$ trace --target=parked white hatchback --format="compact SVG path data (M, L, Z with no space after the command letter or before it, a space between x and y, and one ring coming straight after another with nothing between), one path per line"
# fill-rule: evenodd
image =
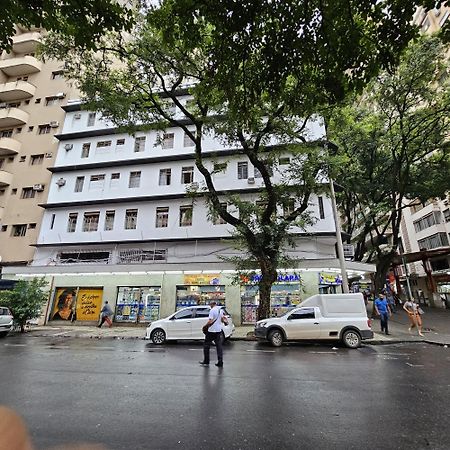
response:
M304 300L300 306L280 317L265 319L257 322L255 328L255 335L257 339L267 340L274 346L280 346L286 341L309 340L325 340L340 341L349 348L358 348L362 340L373 338L370 319L368 319L364 299L362 293L338 294L316 295Z
M206 305L198 305L189 307L182 308L166 318L154 321L146 328L146 339L150 339L153 343L159 345L170 340L204 340L204 335L201 328L207 323L210 310L210 306ZM221 306L228 321L228 325L222 324L223 339L228 339L233 333L235 329L231 316L226 310L224 306Z
M5 307L0 307L0 337L5 337L8 333L8 332L12 330L13 326L13 317L9 309Z

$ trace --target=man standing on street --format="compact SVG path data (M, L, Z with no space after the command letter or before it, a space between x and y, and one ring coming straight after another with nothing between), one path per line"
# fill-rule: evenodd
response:
M223 367L222 331L222 323L228 324L228 320L224 315L222 308L218 306L214 300L210 302L211 309L209 314L208 321L203 328L205 335L205 339L203 348L204 356L203 361L199 361L202 366L209 366L210 358L210 347L212 342L215 342L218 361L215 365L218 367Z
M380 293L379 298L376 299L374 304L376 312L380 317L381 327L381 332L385 332L386 335L389 335L388 328L388 321L390 314L391 316L391 311L387 300L384 293Z
M111 329L112 325L112 322L110 318L112 315L113 317L113 312L107 301L105 301L105 304L101 310L101 321L98 326L100 329L105 321L106 321Z

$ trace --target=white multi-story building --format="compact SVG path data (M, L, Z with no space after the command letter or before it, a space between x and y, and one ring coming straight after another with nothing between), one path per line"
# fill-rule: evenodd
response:
M202 187L203 177L195 167L194 148L190 139L178 128L137 133L133 136L121 133L95 113L81 110L80 102L72 102L65 107L66 115L55 165L50 170L52 174L48 201L41 205L45 210L33 264L19 271L15 276L47 276L52 286L52 300L47 309L46 318L51 320L57 311L76 297L77 321L96 320L101 302L107 299L114 308L116 322L144 322L169 313L182 306L209 301L214 298L225 304L238 323L254 321L258 295L254 285L245 280L240 284L233 284L234 267L220 258L238 254L229 241L232 227L218 218L210 217L204 198L200 196L194 198L188 191ZM336 290L341 284L335 250L336 237L331 203L326 196L312 196L310 208L317 221L307 229L291 229L296 234L297 246L291 254L302 262L296 270L281 273L273 291L273 306L275 314L316 292ZM213 175L216 189L225 194L235 193L257 202L262 179L247 158L238 152L238 148L229 148L207 134L203 139L205 161L211 171L226 164L226 169ZM318 120L310 124L308 135L318 139L324 135L324 128ZM350 275L361 275L369 267L360 263L350 263ZM283 163L288 164L290 159L286 156L273 176L275 182L283 177Z

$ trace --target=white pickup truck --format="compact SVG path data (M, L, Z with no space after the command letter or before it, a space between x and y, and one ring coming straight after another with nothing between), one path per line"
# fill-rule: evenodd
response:
M335 294L315 295L303 301L301 306L290 311L280 317L264 319L257 322L255 326L255 335L257 339L267 340L274 346L281 346L284 341L313 340L327 340L340 341L350 348L356 348L360 346L362 340L372 338L371 322L368 318L363 296L360 292L353 294Z

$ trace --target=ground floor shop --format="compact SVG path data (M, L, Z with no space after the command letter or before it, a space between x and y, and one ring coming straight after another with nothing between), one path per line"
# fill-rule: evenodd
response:
M41 318L41 323L65 321L75 324L91 324L98 321L102 307L107 300L114 313L113 321L117 324L144 324L169 315L175 311L187 306L209 304L213 301L225 306L236 324L253 324L256 320L256 312L259 304L258 275L254 275L250 278L241 277L238 283L235 270L218 268L192 270L151 270L133 271L128 267L115 268L115 271L105 271L106 267L88 268L84 267L82 272L80 267L62 268L58 267L52 268L53 274L47 266L40 273L35 268L20 268L16 273L10 268L9 278L45 277L49 284L49 299ZM305 299L326 289L333 292L341 292L342 280L336 268L305 268L288 271L280 271L272 289L271 302L271 315L278 316L297 306ZM352 273L364 274L361 270L354 269Z

